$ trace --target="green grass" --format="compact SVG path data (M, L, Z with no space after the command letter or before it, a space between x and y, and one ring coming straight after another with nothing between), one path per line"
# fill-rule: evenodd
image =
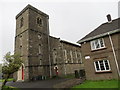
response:
M10 78L6 81L13 81L15 79L12 78ZM0 82L2 82L6 79L0 79Z
M6 84L3 88L3 90L19 90L21 89L14 87L10 86L6 86Z
M74 88L118 88L118 80L108 80L94 81L88 81L88 80L83 83L83 84L72 87Z
M76 77L72 74L67 74L69 75L66 75L62 78L70 78L71 79Z

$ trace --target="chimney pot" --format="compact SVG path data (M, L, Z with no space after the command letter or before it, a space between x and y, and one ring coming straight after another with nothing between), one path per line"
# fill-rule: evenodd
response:
M109 13L107 16L108 23L111 23L112 22L111 15Z

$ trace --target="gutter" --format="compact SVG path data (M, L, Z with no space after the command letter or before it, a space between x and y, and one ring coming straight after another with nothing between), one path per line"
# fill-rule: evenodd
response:
M111 45L113 53L114 59L115 61L118 74L119 78L120 76L120 72L117 60L117 56L116 55L114 46L112 40L110 33L108 33L109 38Z
M112 34L120 32L120 29L116 29L116 30L108 32L98 35L85 39L81 40L80 40L76 43L80 43L78 44L85 42L98 38L105 36L107 36L109 34L107 33Z

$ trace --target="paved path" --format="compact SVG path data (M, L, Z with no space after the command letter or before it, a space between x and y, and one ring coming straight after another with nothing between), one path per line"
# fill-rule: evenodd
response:
M70 79L53 79L49 80L44 80L40 81L26 82L8 82L7 85L10 86L16 87L19 88L53 88L53 86L59 83L69 80Z

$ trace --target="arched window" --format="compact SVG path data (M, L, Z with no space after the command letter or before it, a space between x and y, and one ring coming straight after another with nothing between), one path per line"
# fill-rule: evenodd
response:
M55 48L53 50L53 63L56 64L57 62L57 52Z
M20 20L20 29L23 25L24 21L23 16Z
M37 24L40 26L42 26L43 22L41 18L39 16L37 19Z

